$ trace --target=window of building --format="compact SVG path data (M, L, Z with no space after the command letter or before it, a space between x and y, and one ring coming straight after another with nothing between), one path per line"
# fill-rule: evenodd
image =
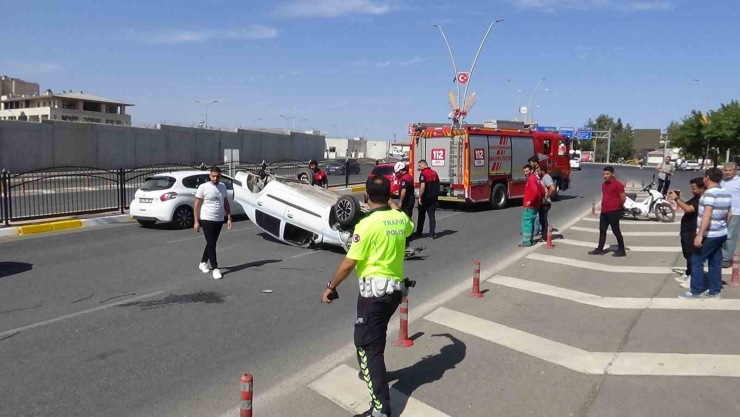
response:
M115 124L118 125L122 125L122 122L119 120L117 120Z
M334 153L336 152L336 147L332 147L334 146L330 147L329 148L329 152Z
M119 106L115 105L108 104L106 107L106 113L113 114L118 114L119 112Z
M112 125L116 124L115 123L115 120L107 119L105 120L105 124Z
M32 122L39 122L40 120L39 116L37 115L33 115L35 116L29 116L29 118L28 120Z
M83 102L83 109L84 111L95 112L102 112L102 107L101 103L89 102Z
M49 119L49 115L41 115L41 120L47 120Z
M62 109L76 109L77 107L76 102L67 100L63 100L62 103Z
M88 117L84 117L83 119L85 122L92 123L101 123L101 119L97 118Z
M61 120L66 121L79 121L79 117L77 116L72 116L62 115L61 118Z

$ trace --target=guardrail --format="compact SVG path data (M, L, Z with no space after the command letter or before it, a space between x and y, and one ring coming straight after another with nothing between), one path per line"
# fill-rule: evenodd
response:
M203 165L197 166L165 163L127 169L121 168L112 170L93 167L75 166L54 167L21 173L11 173L5 170L0 171L0 224L8 225L12 222L36 219L117 211L123 214L133 199L135 193L148 177L168 172L188 170L206 170L210 167ZM396 161L363 159L336 159L319 161L319 167L327 173L330 186L348 186L364 182L378 163L392 163ZM285 160L268 163L268 169L278 177L297 179L297 174L299 169L308 167L308 161ZM224 175L233 177L238 171L246 171L258 173L262 164L243 161L218 164Z

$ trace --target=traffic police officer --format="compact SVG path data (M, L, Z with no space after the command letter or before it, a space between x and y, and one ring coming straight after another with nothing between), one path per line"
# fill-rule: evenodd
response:
M368 417L387 417L391 416L390 395L384 359L384 353L388 323L401 302L406 290L403 268L404 264L405 240L412 234L414 226L410 218L391 201L390 181L382 176L373 176L366 183L366 198L371 210L355 227L352 244L349 251L322 295L322 302L329 303L338 296L336 289L356 267L360 290L357 302L357 314L354 331L354 341L362 377L367 384L371 395L370 410L359 416Z

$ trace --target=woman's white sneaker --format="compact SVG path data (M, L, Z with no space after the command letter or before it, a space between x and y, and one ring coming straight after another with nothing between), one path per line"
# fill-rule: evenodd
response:
M222 278L222 275L219 269L214 269L213 272L213 278L217 280Z
M199 265L199 269L204 273L209 273L210 271L210 269L208 267L207 263L203 262L202 261Z

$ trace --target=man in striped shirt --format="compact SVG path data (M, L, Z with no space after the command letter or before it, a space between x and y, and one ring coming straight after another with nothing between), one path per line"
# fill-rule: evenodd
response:
M722 171L717 168L711 168L706 171L704 179L706 190L699 202L697 221L697 233L694 243L695 251L691 260L692 267L691 276L691 291L678 297L684 299L715 299L719 300L722 287L722 248L727 238L728 231L727 227L732 203L732 197L730 193L718 186L723 177ZM704 264L707 260L709 264L709 272L704 274Z

